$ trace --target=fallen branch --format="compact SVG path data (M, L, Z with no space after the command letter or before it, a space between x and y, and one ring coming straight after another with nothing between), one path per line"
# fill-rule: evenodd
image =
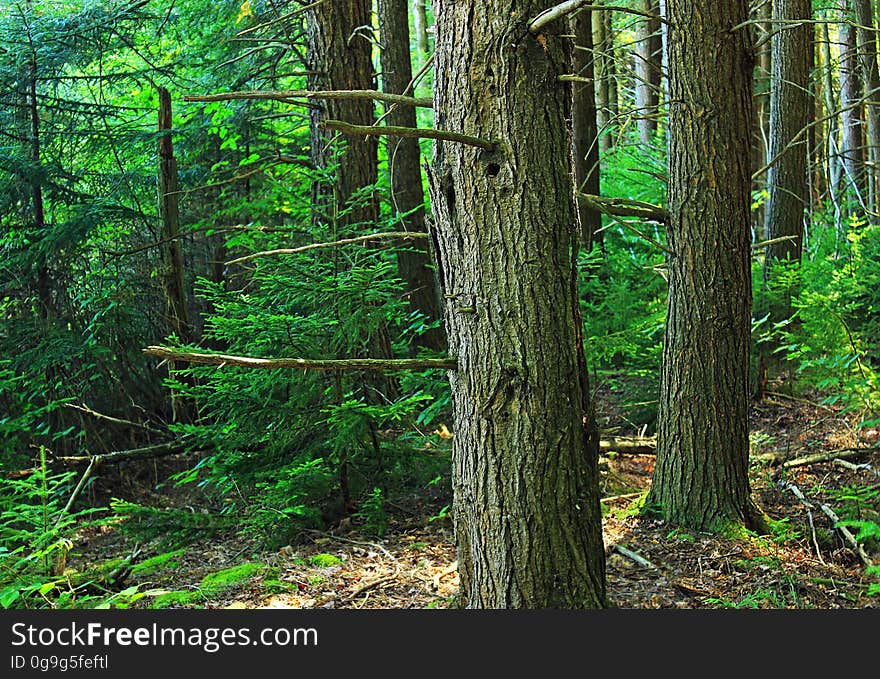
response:
M627 499L633 499L642 496L645 492L636 492L634 493L630 493L612 496L609 496L600 498L600 503L608 503L620 500Z
M223 366L229 365L257 369L350 370L416 370L437 369L456 370L457 362L452 358L390 359L367 358L318 360L297 358L261 358L220 354L210 354L175 350L166 347L150 346L142 350L146 355L155 356L168 361L174 361Z
M629 549L619 544L615 544L610 548L619 553L642 567L650 569L657 569L658 567L644 557Z
M841 520L829 506L823 503L819 505L819 508L833 523L834 528L841 534L846 542L851 546L865 566L872 566L873 563L866 553L863 547L855 538L851 531L845 526L839 525ZM776 482L780 488L788 490L794 494L803 505L809 509L814 509L816 505L808 501L800 489L794 484L784 480L781 480Z
M94 455L54 457L56 461L67 463L89 462L95 466L106 463L114 463L134 459L153 458L188 452L188 445L175 441L139 448Z
M603 214L620 217L634 217L667 224L669 217L668 211L658 206L640 201L635 201L626 199L605 197L592 194L577 192L577 199L582 202L588 207Z
M497 149L497 143L468 135L454 132L429 128L418 128L394 126L371 126L355 125L337 120L327 120L320 124L321 128L340 132L344 134L353 135L378 136L395 136L407 138L429 138L460 143L481 148L491 153Z
M788 460L782 463L782 468L790 468L841 459L845 460L855 458L869 452L876 451L876 448L846 448L823 453L818 453Z
M345 90L323 91L295 90L253 90L210 94L206 95L194 95L184 96L183 100L187 102L210 102L234 100L266 100L287 101L298 98L331 100L336 99L362 99L383 101L400 105L427 108L431 108L433 103L431 98L418 98L372 90Z
M835 459L834 461L838 466L842 466L853 471L867 471L880 478L880 473L869 464L865 463L861 464L854 464L843 459Z
M656 450L656 437L609 437L611 438L601 440L599 445L602 452L614 452L620 454L654 454Z
M237 264L260 257L293 254L319 249L383 239L421 239L428 238L428 234L423 232L384 232L371 234L329 242L319 243L314 243L294 248L278 249L254 253L228 261L224 264L229 265Z

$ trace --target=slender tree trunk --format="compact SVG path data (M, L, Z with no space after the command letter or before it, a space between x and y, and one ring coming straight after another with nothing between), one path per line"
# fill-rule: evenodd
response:
M609 10L600 12L604 21L605 42L605 48L607 57L606 68L606 75L608 86L608 98L609 114L612 119L612 125L616 127L613 122L620 113L619 104L619 94L617 72L618 74L618 67L615 55L615 43L613 23L613 12Z
M595 94L597 114L597 125L600 136L599 140L600 152L604 153L611 149L613 142L613 136L610 129L611 119L609 97L608 59L607 48L608 44L605 26L604 11L591 11L591 15L594 62Z
M593 41L591 11L585 9L570 19L571 33L574 37L575 48L572 52L573 73L586 80L572 83L572 145L575 190L594 195L600 195L599 141L598 137L597 112L594 79ZM589 252L595 243L601 248L603 244L602 217L599 212L576 200L582 247Z
M842 131L841 150L848 200L865 205L864 198L866 194L864 180L864 153L861 111L864 105L859 103L861 98L861 87L858 72L858 58L856 44L856 29L843 20L838 29L838 41L840 45L840 65L839 69L841 100L841 119ZM847 0L839 0L842 19L854 20L847 7Z
M605 604L604 561L597 490L597 433L589 399L576 286L577 234L569 174L570 140L564 116L568 94L556 79L570 65L566 38L536 39L524 30L524 21L547 8L538 0L487 0L483 2L437 2L435 109L439 127L498 141L494 154L448 141L435 141L435 164L429 177L437 227L440 278L448 303L445 316L450 349L460 368L450 375L454 405L453 490L462 606L473 608L592 608Z
M420 164L420 152L418 139L388 137L388 160L391 178L391 206L401 222L399 231L426 232L423 185ZM379 0L378 9L381 50L381 64L384 92L404 95L412 79L409 43L409 30L407 0ZM406 293L411 310L423 313L430 323L440 319L440 302L430 255L424 241L401 243L397 256L399 275L406 285ZM414 107L392 107L388 112L387 125L417 127ZM445 347L445 338L441 327L422 333L416 340L417 345L437 350Z
M876 33L872 8L870 0L853 0L858 27L857 32L857 46L862 72L866 102L865 109L867 151L866 156L866 181L870 198L869 207L871 212L876 213L878 209L878 179L877 164L880 158L880 106L877 102L880 98L880 68L878 70ZM876 218L871 217L871 222L877 222Z
M668 522L702 530L721 530L729 526L756 523L758 512L751 502L748 474L749 353L751 309L750 246L750 135L752 114L752 59L750 31L730 29L747 19L747 0L669 0L670 176L668 238L673 253L668 259L669 293L661 378L657 462L646 507L656 509Z
M790 238L767 245L764 276L768 276L775 260L798 262L801 256L805 210L807 203L807 166L809 135L803 133L811 118L812 106L809 76L811 67L809 46L812 39L812 26L808 24L780 30L786 22L810 20L811 12L810 0L774 0L773 5L772 67L770 117L770 159L773 163L768 170L767 235L769 239Z
M162 225L161 234L163 257L163 279L166 313L166 324L168 333L177 336L182 343L189 343L192 339L190 329L184 279L184 262L182 244L180 240L179 200L179 189L177 163L174 153L171 134L172 126L172 106L169 90L159 86L158 91L159 99L158 129L160 133L158 144L159 160L158 185L159 213Z
M428 25L426 7L426 0L413 0L413 5L414 31L416 36L417 46L419 54L424 55L428 54L430 50L429 45L428 33L427 29Z
M639 41L634 55L635 87L635 100L637 112L640 117L637 123L641 144L650 145L658 128L656 115L659 96L661 75L660 64L662 49L661 22L657 19L652 18L639 22ZM659 16L659 5L657 0L642 0L642 11Z
M828 24L824 22L821 26L821 51L823 88L825 115L831 116L828 121L826 138L827 178L828 193L834 209L835 227L839 236L841 235L842 224L840 206L840 194L842 173L839 136L840 130L840 115L836 114L838 103L834 96L833 65Z

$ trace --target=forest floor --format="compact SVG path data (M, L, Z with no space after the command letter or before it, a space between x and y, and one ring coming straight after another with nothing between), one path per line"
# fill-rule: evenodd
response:
M880 522L876 512L880 490L880 454L878 429L857 430L852 419L829 407L777 394L753 405L751 417L752 462L750 472L753 495L773 522L772 534L726 538L677 529L657 520L640 517L634 500L649 487L654 461L653 455L616 454L602 460L603 518L609 604L621 608L732 608L807 609L880 608L877 578L866 576L863 561L820 507L824 504L841 518ZM419 499L414 496L391 505L387 530L380 539L347 520L332 530L308 533L302 542L266 552L238 535L200 540L167 554L144 547L120 586L136 585L143 596L131 607L250 608L448 608L458 588L451 521L442 509L448 498ZM80 535L71 563L92 563L124 554L132 545L108 526ZM875 447L848 461L825 461L786 468L777 460L762 459L770 450L790 459L813 453ZM617 434L635 434L607 403L600 407L600 424ZM865 544L866 557L880 563L877 540ZM811 508L798 499L784 481L799 488Z

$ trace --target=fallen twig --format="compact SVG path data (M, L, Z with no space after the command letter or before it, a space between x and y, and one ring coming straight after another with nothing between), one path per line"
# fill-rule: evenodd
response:
M610 548L639 565L645 568L651 569L655 569L659 568L646 558L631 550L619 544L615 544Z
M833 510L827 505L823 503L819 505L819 509L833 522L834 527L843 537L846 542L851 546L865 566L872 566L873 563L866 553L862 545L856 540L851 531L845 526L839 525L841 520ZM800 489L794 484L784 480L781 480L776 482L780 488L788 490L797 497L800 502L809 509L814 509L815 505L808 500L806 498Z

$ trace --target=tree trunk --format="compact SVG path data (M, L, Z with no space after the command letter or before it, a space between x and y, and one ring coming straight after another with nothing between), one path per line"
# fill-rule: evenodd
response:
M344 229L358 223L374 223L378 217L378 204L375 195L362 196L356 201L352 200L357 192L377 182L377 141L374 136L344 137L345 151L337 152L334 141L339 135L321 130L320 123L327 119L335 119L358 125L371 125L374 121L374 107L372 101L352 99L327 99L318 101L310 108L311 128L311 156L316 168L326 169L338 162L333 186L319 181L314 183L314 206L323 220ZM374 89L371 35L371 6L370 0L336 0L317 5L307 12L308 36L308 89L313 90L357 90Z
M414 29L416 36L417 46L419 54L423 55L428 54L430 50L428 37L427 24L426 0L413 0L413 7Z
M336 164L332 184L319 180L313 182L313 209L318 219L330 225L333 239L349 234L359 226L374 229L379 216L378 198L370 188L375 186L378 178L378 143L375 137L362 135L346 137L320 129L321 122L327 119L341 120L356 125L372 125L374 121L374 107L372 101L357 99L324 99L310 109L311 157L317 169L328 171ZM309 77L307 82L309 90L356 90L375 89L372 59L372 21L370 0L341 0L318 4L307 12ZM397 397L398 388L395 380L390 377L375 375L362 385L367 402L375 402L377 391L391 402ZM368 339L367 355L380 358L390 358L392 344L386 323L382 322Z
M616 119L620 112L619 107L619 96L617 74L618 67L615 56L615 44L613 24L613 12L609 10L600 12L605 24L604 28L605 36L605 49L607 58L606 65L606 76L608 87L608 98L609 114L612 120L612 126L616 127Z
M420 152L418 139L388 137L387 153L391 179L391 206L401 222L397 231L426 232L423 185L420 164ZM381 64L384 92L404 95L412 79L412 68L410 58L407 0L379 0L378 9L381 50ZM424 240L401 243L397 256L399 275L406 285L406 294L412 311L424 313L429 323L440 319L440 302L430 255ZM415 107L391 106L387 120L389 125L417 128ZM415 341L418 346L439 350L445 348L445 337L440 327L422 333Z
M611 119L609 97L609 90L607 42L607 35L605 29L604 11L591 11L592 37L594 64L595 92L600 152L604 153L611 149L613 142L613 136L610 129Z
M634 55L635 87L635 100L638 118L637 125L641 144L648 145L653 144L653 139L658 127L656 115L659 98L661 75L660 67L662 48L661 23L658 17L639 21L639 41ZM643 0L641 10L659 16L660 9L657 0Z
M177 164L174 154L171 134L172 126L172 109L170 93L166 88L158 87L159 99L158 127L160 134L158 145L159 160L158 183L159 213L162 225L161 236L163 259L163 279L166 313L166 324L168 333L177 336L180 342L188 343L192 340L189 323L184 280L184 262L182 245L180 239L179 206L179 190Z
M669 0L670 176L668 238L673 253L668 260L669 294L661 376L657 462L647 504L670 522L700 530L720 530L731 525L757 522L747 475L748 457L749 356L751 303L750 252L750 136L752 111L750 31L730 29L747 19L746 0Z
M841 100L841 122L842 130L841 151L848 200L864 205L865 188L864 183L864 154L861 115L863 104L860 104L861 89L858 71L858 58L856 46L856 29L844 21L838 27L838 41L840 45L840 65L839 69ZM840 0L841 19L853 19L847 8L847 0Z
M811 118L812 105L809 76L811 67L809 46L812 39L812 26L808 24L782 29L786 22L810 20L811 12L810 0L774 0L773 4L772 69L771 87L769 160L773 162L768 171L767 234L768 239L793 238L767 245L764 276L768 276L775 260L799 261L801 256L805 208L807 204L807 164L809 135L803 133Z
M870 0L853 0L858 27L857 34L857 46L864 83L866 134L867 148L865 173L869 197L869 212L876 213L878 208L878 181L877 164L880 158L880 106L876 103L880 94L880 69L878 69L876 34L872 9ZM872 216L871 221L877 222Z
M571 33L574 37L575 48L572 52L573 73L586 80L572 82L572 143L574 186L577 191L600 196L599 140L598 133L596 98L594 79L593 41L591 11L584 10L570 19ZM576 201L582 246L589 252L596 243L601 249L603 241L601 213L580 201Z
M604 556L598 495L598 437L589 397L576 286L576 251L578 240L568 165L571 144L563 113L568 95L556 78L568 68L567 38L544 36L541 41L528 34L523 23L546 8L546 3L533 0L494 0L460 3L437 2L434 101L438 127L498 141L494 154L450 141L435 141L435 164L429 176L435 214L440 278L448 303L445 317L450 349L460 368L450 376L454 406L453 472L454 506L462 605L471 608L591 608L605 605Z

